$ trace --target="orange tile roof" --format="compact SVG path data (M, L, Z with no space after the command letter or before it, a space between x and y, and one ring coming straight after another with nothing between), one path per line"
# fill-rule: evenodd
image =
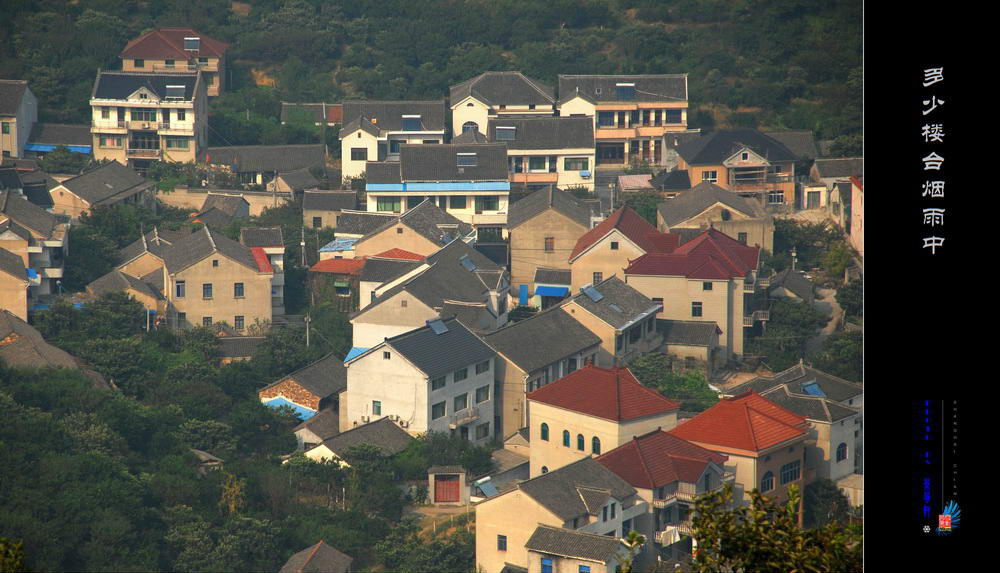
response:
M417 261L424 260L425 256L398 248L395 248L373 255L373 257L381 258L405 260L413 260Z
M597 461L627 481L631 486L651 489L680 481L696 484L710 461L721 467L728 457L708 450L660 429L634 438L630 441L598 457Z
M308 271L312 272L334 273L341 274L359 274L367 261L363 258L355 258L353 259L332 259L322 260L313 265Z
M258 268L262 272L275 272L271 264L268 256L264 251L264 247L252 247L251 251Z
M652 225L636 212L627 206L623 206L606 219L579 238L569 258L573 260L584 251L602 239L614 229L618 230L647 253L656 252L670 252L679 240L679 235L672 239L661 235L672 235L668 233L661 233Z
M795 414L754 392L750 391L731 398L727 398L670 431L672 435L694 442L757 452L805 434L808 430L805 418Z
M720 279L744 277L758 266L760 248L747 246L717 230L711 228L668 253L648 253L632 261L626 269L625 274L680 276L697 279Z
M643 386L627 368L603 369L590 364L554 382L530 393L526 396L531 400L614 421L626 421L642 417L680 409L680 404L663 396L654 390Z

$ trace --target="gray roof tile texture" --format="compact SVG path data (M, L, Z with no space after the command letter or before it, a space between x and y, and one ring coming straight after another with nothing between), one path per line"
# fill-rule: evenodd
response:
M400 223L405 225L434 243L443 246L457 237L456 233L462 237L472 232L472 226L463 222L452 215L441 209L429 200L424 200L417 206L406 211L397 218L390 219L381 226L371 231L359 243L375 235Z
M658 204L657 209L665 224L669 227L685 222L703 212L716 203L720 203L749 217L760 218L767 218L767 214L761 206L709 182L703 182L688 190L683 192L672 198Z
M156 299L164 298L157 291L141 280L124 273L116 269L96 279L87 285L87 290L98 296L111 292L120 292L127 289L131 289Z
M507 146L503 144L473 144L403 145L400 150L399 175L401 181L508 181ZM476 157L476 165L460 167L458 163L458 155L464 153L473 153ZM369 175L369 183L382 182L372 180Z
M255 228L245 227L240 230L240 243L247 247L269 247L284 246L281 227L259 227Z
M781 385L761 393L762 396L792 412L811 420L827 422L835 422L859 413L859 411L836 403L832 400L791 392L787 385Z
M777 140L753 129L730 129L716 131L680 145L677 149L678 154L690 165L708 165L720 164L744 147L748 147L758 154L772 162L781 161L793 161L798 158L790 150Z
M790 291L807 302L812 303L815 297L813 285L812 281L804 276L804 272L800 270L793 270L789 268L772 277L768 289L769 292L779 287L784 288Z
M503 72L486 72L464 82L451 86L450 91L450 105L455 105L470 95L483 102L494 106L503 105L552 105L555 100L553 87L535 80L531 79L516 71L507 71Z
M609 536L566 529L545 525L539 525L525 544L526 549L543 553L577 558L590 561L605 562L612 560L624 547L618 538Z
M298 144L294 145L270 145L215 147L209 147L202 154L200 160L204 162L206 157L215 165L236 166L236 171L251 172L276 172L283 173L305 168L317 167L321 168L325 166L325 146L321 144Z
M657 319L657 327L659 332L664 335L666 344L701 346L709 346L714 339L718 328L715 322L707 321L686 321Z
M568 269L549 269L540 267L535 270L534 283L558 285L571 285L571 271Z
M592 458L588 457L518 484L518 488L562 519L567 520L589 514L589 509L581 497L578 488L601 489L609 490L612 497L622 502L637 493L634 487Z
M550 186L550 187L535 192L515 202L509 207L508 228L512 229L540 214L550 208L560 213L589 230L590 226L591 209L571 194Z
M0 191L0 214L5 215L18 224L34 231L45 237L51 237L58 220L54 216L16 193L8 191Z
M28 87L27 80L0 80L0 114L5 115L16 115L20 106L23 96Z
M338 217L336 230L338 237L340 234L361 235L366 235L384 225L389 221L396 219L396 215L386 213L364 212L342 212Z
M0 270L5 272L20 280L27 280L26 269L21 257L3 248L0 248Z
M502 141L496 138L497 127L514 127L514 140L503 140L509 149L522 150L586 148L593 149L595 145L593 117L533 117L513 118L504 116L490 117L488 124L488 136L490 141L498 143Z
M613 276L592 287L604 296L600 300L595 302L586 294L581 292L573 296L571 300L616 329L624 328L643 315L649 313L658 305L649 298L616 277ZM613 303L620 311L611 307Z
M347 450L359 444L368 444L379 447L386 455L394 455L404 450L414 438L387 417L383 417L378 420L359 426L338 434L322 443L339 456L344 457ZM351 462L348 456L346 461Z
M448 331L437 335L428 325L389 339L384 343L398 352L430 378L435 378L495 357L495 352L457 320L453 318L442 321Z
M212 254L217 252L259 273L259 268L249 248L218 233L212 233L206 225L201 229L175 242L168 248L163 250L163 256L168 272L176 273L202 260Z
M66 145L92 146L93 141L89 125L52 124L48 123L35 123L27 142L35 144Z
M298 384L322 399L333 395L346 389L347 381L346 368L343 363L343 358L339 358L331 353L304 367L285 376L267 387L273 386L286 380L293 380Z
M339 415L338 411L330 407L321 410L315 415L293 428L293 432L297 432L301 430L308 430L324 441L333 437L339 434Z
M863 385L840 378L801 364L797 364L770 377L761 376L731 389L726 393L734 395L752 389L760 393L782 384L788 384L791 390L796 393L804 393L802 386L814 381L827 397L838 402L843 402L864 393Z
M346 210L354 210L357 206L357 196L355 192L351 191L344 192L338 191L306 191L303 195L303 210L339 211Z
M688 99L686 74L660 74L658 75L558 75L560 101L564 102L573 98L577 93L593 101L618 101L616 83L635 83L635 98L626 101L684 101ZM597 93L598 88L602 91Z
M265 339L263 336L224 336L218 338L219 342L219 356L222 358L245 358L252 357L256 350Z
M815 162L815 166L821 178L838 177L863 176L864 172L864 158L818 158Z
M418 261L372 258L370 256L366 261L360 276L360 281L383 283L389 282L423 264Z
M279 176L286 184L295 191L303 191L307 189L314 189L318 188L320 184L319 180L312 175L310 167L305 167L296 170L283 173Z
M291 556L285 564L278 573L345 573L350 570L353 558L328 545L323 540L318 543Z
M422 131L441 131L445 130L446 105L444 99L428 101L367 101L359 100L343 102L343 120L345 125L344 134L349 133L348 125L362 118L369 120L380 131L403 131L402 115L420 115Z
M532 317L508 325L483 337L487 343L525 372L530 373L600 343L601 339L567 313L556 308L539 313Z
M91 98L100 99L123 100L143 86L161 99L165 99L167 94L167 86L184 85L183 101L190 101L194 99L197 78L197 74L165 74L159 75L144 73L122 72L101 72L97 75Z

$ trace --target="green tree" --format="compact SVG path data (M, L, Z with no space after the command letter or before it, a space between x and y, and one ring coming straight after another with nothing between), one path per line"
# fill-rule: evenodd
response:
M634 569L634 563L636 554L646 542L646 537L634 530L630 530L621 541L627 548L626 554L619 559L621 573L632 573Z
M848 499L835 483L828 479L822 478L810 482L805 488L803 500L804 527L812 527L823 526L829 523L847 524L849 520L851 507Z
M834 241L829 247L823 258L823 267L829 276L838 282L841 281L847 268L851 265L853 259L850 247L843 241Z
M178 433L178 438L189 447L209 452L224 458L227 453L236 451L236 440L231 427L227 424L213 420L206 420L190 419L180 426Z
M620 194L621 200L621 205L627 206L635 211L652 225L656 226L656 220L657 206L661 201L659 193L654 190L646 190L642 191L625 193Z
M806 302L779 298L771 303L769 319L762 333L746 341L748 353L759 355L772 370L777 371L783 370L793 365L805 356L806 344L809 339L817 334L819 329L829 322L830 317Z
M23 541L14 541L8 538L0 537L0 571L7 573L19 573L26 572L24 545Z
M816 368L833 375L852 381L859 382L863 381L863 362L864 336L862 331L839 331L826 338L822 352L815 358L814 363Z
M39 167L47 173L60 174L79 174L93 159L92 155L70 151L66 146L58 146L52 151L47 153L39 162Z
M646 386L653 388L668 398L681 402L681 408L686 411L701 412L718 402L718 394L709 387L703 373L699 371L690 371L682 373L675 373L671 371L670 361L666 355L657 353L649 353L640 356L629 364L629 369L638 380Z
M861 279L851 281L837 289L835 296L838 303L849 317L859 317L863 315L863 305L864 301L863 297L864 285Z

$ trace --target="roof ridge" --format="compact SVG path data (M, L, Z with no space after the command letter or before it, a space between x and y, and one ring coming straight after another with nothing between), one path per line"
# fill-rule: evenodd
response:
M217 246L209 228L206 224L204 227L207 237L211 245L214 253L218 250Z
M305 561L304 561L302 565L298 570L299 573L304 572L305 567L315 556L321 546L325 542L322 540L314 546L312 551Z
M637 437L633 437L632 443L634 443L639 457L640 466L642 469L652 487L656 487L656 484L652 475L645 461L645 456L643 452L641 443Z

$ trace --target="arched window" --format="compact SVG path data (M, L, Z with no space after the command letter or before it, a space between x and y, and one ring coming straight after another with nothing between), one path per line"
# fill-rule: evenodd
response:
M563 433L563 445L566 447L571 447L570 444L570 434L568 430L564 430Z
M847 459L848 455L848 449L846 443L840 443L837 448L836 453L836 461L839 462Z
M592 453L595 455L600 455L601 451L601 445L599 437L594 436L592 439Z
M473 133L478 132L478 124L472 121L468 121L463 124L462 129L462 133L473 132Z
M577 448L580 452L585 450L585 439L583 435L582 434L578 434L577 439Z
M541 440L546 441L550 440L549 439L549 428L547 424L542 422L541 427Z
M541 473L544 474L548 472L549 471L547 467L548 466L542 466L541 469Z
M760 488L761 492L766 492L771 491L774 487L774 477L772 472L768 471L761 480L760 484Z

